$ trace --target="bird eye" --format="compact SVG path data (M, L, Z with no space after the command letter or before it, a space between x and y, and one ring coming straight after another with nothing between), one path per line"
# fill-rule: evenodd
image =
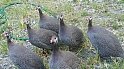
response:
M58 40L57 36L56 38L53 39Z

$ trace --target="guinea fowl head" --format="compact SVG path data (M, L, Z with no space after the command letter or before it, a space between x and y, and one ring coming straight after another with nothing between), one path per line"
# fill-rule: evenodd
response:
M54 36L51 37L50 42L52 45L51 44L53 52L57 52L59 48L58 47L57 45L58 41L58 37L54 35Z
M11 43L10 32L6 32L4 33L7 39L7 43Z
M91 28L92 26L92 17L89 17L88 20L89 21L88 24L88 28Z
M58 37L54 35L54 36L51 37L50 42L52 44L57 44L58 42Z
M30 18L28 16L26 19L25 17L23 21L24 23L25 25L26 23L27 29L31 29L29 22L30 22Z

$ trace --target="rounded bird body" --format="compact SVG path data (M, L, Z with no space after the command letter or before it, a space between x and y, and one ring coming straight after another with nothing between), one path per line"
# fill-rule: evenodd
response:
M15 65L20 69L45 69L43 62L37 55L30 50L23 46L17 44L11 41L10 37L8 35L7 37L7 42L9 51L8 52L10 58Z
M74 26L70 25L65 25L63 19L64 18L60 18L60 23L59 36L61 42L69 46L70 51L74 51L79 50L77 49L82 47L81 44L85 42L85 39L83 34L81 30L78 28Z
M51 45L53 45L49 43L51 42L49 42L52 36L57 36L57 33L53 31L41 28L39 29L32 29L28 23L26 24L27 26L28 35L29 39L29 42L33 45L37 47L47 49L51 49Z
M76 46L80 46L80 45L83 41L83 37L84 39L82 31L76 27L72 26L66 26L62 29L60 29L60 33L59 34L60 40L64 43L69 46L75 47Z
M55 42L56 39L55 38L58 38L56 37L54 38L50 40L52 41L51 42L52 44L54 40L54 45L52 47L52 54L50 58L49 65L50 63L50 69L80 69L80 65L81 61L80 60L74 53L67 51L63 51L59 50L58 44L56 43Z
M40 61L42 60L36 55L34 54L36 53L30 52L32 51L27 49L23 46L19 46L15 45L16 46L12 46L9 50L9 56L13 63L20 69L45 69L44 65L42 64L44 63Z
M119 42L118 38L112 33L105 29L101 27L96 26L92 26L92 21L90 20L89 19L90 22L88 23L91 23L91 25L89 25L87 34L92 44L95 48L97 51L98 49L98 52L101 58L112 57L123 57L124 59L124 52L122 48L120 43Z
M67 51L58 51L55 53L56 52L52 53L52 55L50 59L50 69L80 69L80 65L81 61L80 60L74 53Z
M36 30L30 29L29 31L28 29L29 42L33 45L38 46L36 47L47 49L51 49L51 43L50 45L49 41L53 35L58 35L56 33L50 30L42 29Z
M39 6L38 9L40 18L39 23L40 28L42 28L54 31L57 33L59 32L59 20L56 18L43 14Z

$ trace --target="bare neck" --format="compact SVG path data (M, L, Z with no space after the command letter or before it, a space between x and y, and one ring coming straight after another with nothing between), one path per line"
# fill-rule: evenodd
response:
M39 14L40 20L42 18L43 14L43 13L39 7L38 12L39 10Z
M60 31L63 32L64 32L66 25L65 25L63 20L64 19L60 20Z
M52 50L53 54L55 54L59 51L59 47L57 45L53 45L55 46L52 46Z
M91 29L92 27L92 20L93 19L89 20L88 27L88 29Z
M28 24L26 24L27 28L27 29L31 29L30 25Z
M65 26L63 19L60 19L60 27Z
M9 36L7 36L7 43L9 50L13 45L14 47L13 43L14 44L11 40Z
M7 42L8 44L12 42L9 36L7 36Z

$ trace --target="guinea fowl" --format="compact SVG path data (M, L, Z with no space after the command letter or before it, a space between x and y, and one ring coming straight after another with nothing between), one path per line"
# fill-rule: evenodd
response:
M75 52L82 47L81 44L85 42L85 39L83 34L81 30L78 28L74 26L70 25L65 25L63 20L63 16L61 15L60 19L60 23L59 36L61 42L69 46L69 50Z
M7 41L7 43L9 51L8 53L10 58L15 65L20 69L46 69L44 66L43 61L34 53L30 50L23 46L17 44L11 41L10 36L10 34L8 33L6 33Z
M59 37L53 36L50 41L51 44L53 44L52 49L52 56L51 54L49 65L50 63L50 69L80 69L80 65L81 61L74 53L67 51L63 51L59 50L59 48L57 44L58 40L58 38Z
M41 9L39 8L41 7L37 7L38 11L39 11L40 21L39 22L40 28L42 28L54 31L57 33L59 32L59 23L58 25L59 21L57 18L56 18L48 16L42 13Z
M90 17L89 19L88 30L87 34L92 44L95 48L97 51L98 49L98 53L102 59L106 59L112 57L120 57L124 58L124 52L122 48L120 43L119 42L119 41L115 35L107 30L101 27L97 26L92 26L92 18Z
M28 33L29 41L31 44L37 47L47 49L51 49L51 45L50 42L49 42L52 37L53 36L57 36L57 33L53 31L41 28L39 29L33 29L30 27L29 22L31 20L26 20L25 25L26 23Z

